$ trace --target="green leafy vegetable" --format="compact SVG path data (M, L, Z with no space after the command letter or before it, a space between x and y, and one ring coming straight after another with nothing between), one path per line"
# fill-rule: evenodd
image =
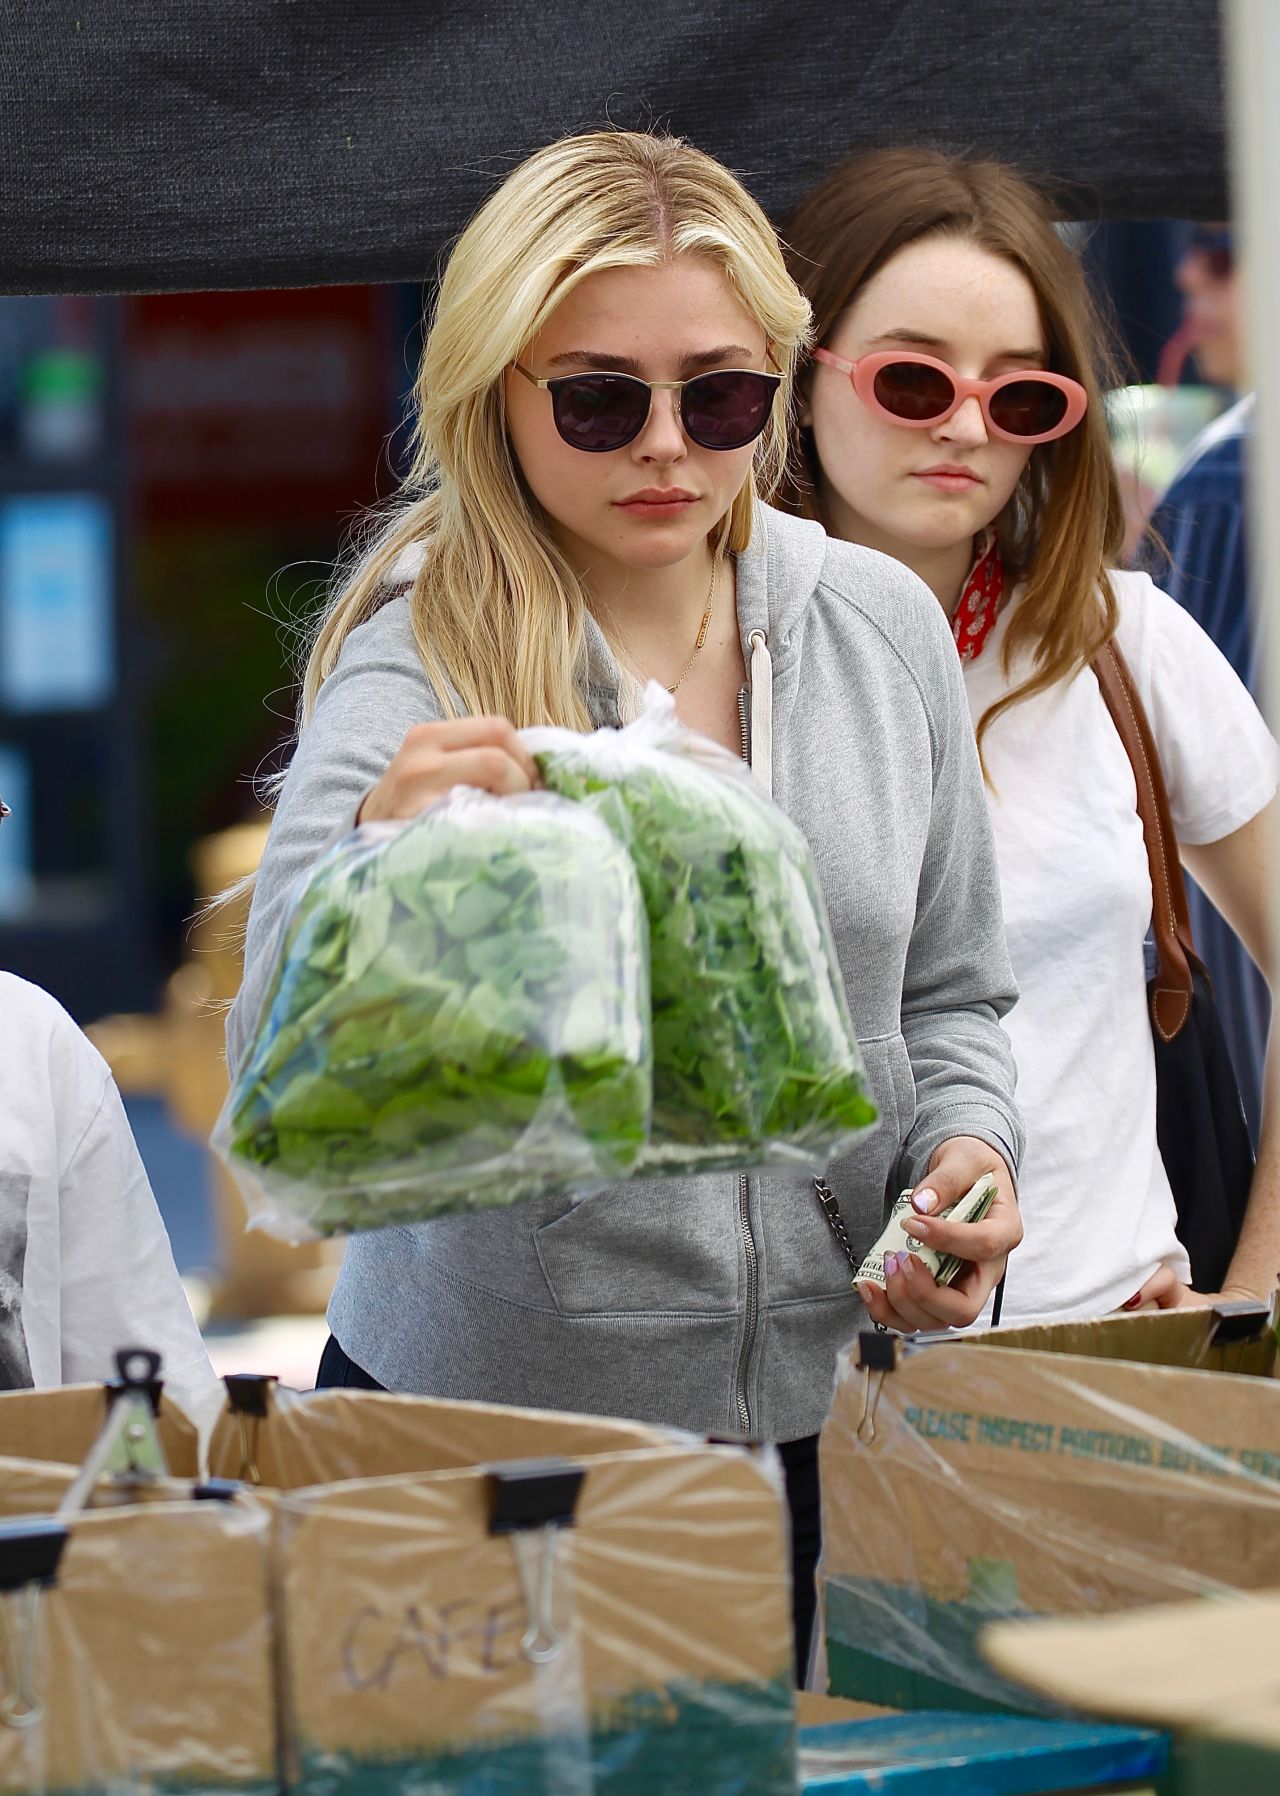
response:
M596 810L631 850L649 920L654 1053L653 1124L640 1171L710 1170L774 1162L821 1167L876 1120L811 856L801 833L728 762L728 773L678 750L689 738L665 711L621 731L578 737L558 730L530 734L547 788ZM645 746L666 728L678 751Z
M634 1168L647 1136L651 1076L645 916L629 856L600 820L547 794L503 801L460 790L387 839L356 835L337 846L309 877L288 922L252 1052L224 1111L218 1142L239 1174L250 1173L276 1232L333 1232L421 1221L446 1212L614 1182Z

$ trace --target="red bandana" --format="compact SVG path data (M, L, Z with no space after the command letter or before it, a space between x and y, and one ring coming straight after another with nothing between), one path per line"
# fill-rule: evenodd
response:
M1004 568L994 532L985 545L980 541L974 562L966 579L952 622L952 630L962 662L972 660L980 655L997 620L1005 585Z

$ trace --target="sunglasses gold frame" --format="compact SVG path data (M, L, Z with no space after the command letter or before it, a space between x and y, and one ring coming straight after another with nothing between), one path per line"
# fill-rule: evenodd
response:
M643 433L652 413L652 396L655 391L681 392L697 382L724 375L743 374L772 383L772 395L760 429L742 443L720 446L705 443L692 434L684 417L682 401L677 403L676 411L682 429L698 446L713 452L728 452L758 438L767 425L769 412L785 377L780 372L737 368L725 369L710 369L681 381L646 381L639 376L615 369L587 369L557 377L538 377L516 360L511 366L537 389L550 392L554 401L556 391L570 381L608 377L648 389L649 404L644 416L632 434L605 449L596 449L574 442L561 431L557 419L557 432L569 446L586 453L607 453L627 446Z

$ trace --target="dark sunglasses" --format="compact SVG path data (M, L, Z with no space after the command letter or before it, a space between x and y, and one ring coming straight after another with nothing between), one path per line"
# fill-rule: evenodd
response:
M1185 253L1202 259L1213 279L1224 280L1232 274L1235 264L1233 235L1230 226L1193 226L1187 236Z
M564 441L576 449L596 453L618 450L637 438L649 420L653 391L678 392L681 424L689 439L704 449L726 451L744 447L763 433L782 375L745 370L712 371L684 381L647 381L625 373L587 373L540 379L517 362L514 366L532 385L551 394L554 425Z
M2 824L5 818L11 815L11 809L1 797L0 800L0 824Z
M1037 370L1017 371L988 380L964 379L947 363L927 355L893 351L873 353L850 362L820 347L813 358L848 375L855 392L865 405L897 424L913 428L926 428L948 419L970 396L977 399L989 430L998 437L1025 445L1052 441L1071 432L1085 415L1088 401L1084 387L1068 377Z

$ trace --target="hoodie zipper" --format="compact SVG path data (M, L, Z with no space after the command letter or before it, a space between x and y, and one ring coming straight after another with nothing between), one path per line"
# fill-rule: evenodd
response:
M752 1433L752 1419L747 1389L751 1356L758 1324L758 1253L750 1216L750 1195L747 1174L738 1174L736 1203L738 1228L746 1263L747 1274L744 1331L737 1364L735 1394L738 1421L744 1435ZM749 690L745 686L739 690L738 704L742 759L750 764L749 712Z
M747 1267L747 1277L744 1334L738 1359L735 1395L738 1419L744 1435L752 1432L752 1419L747 1390L749 1366L758 1320L758 1257L756 1244L751 1225L749 1187L747 1174L739 1174L737 1186L737 1221Z

